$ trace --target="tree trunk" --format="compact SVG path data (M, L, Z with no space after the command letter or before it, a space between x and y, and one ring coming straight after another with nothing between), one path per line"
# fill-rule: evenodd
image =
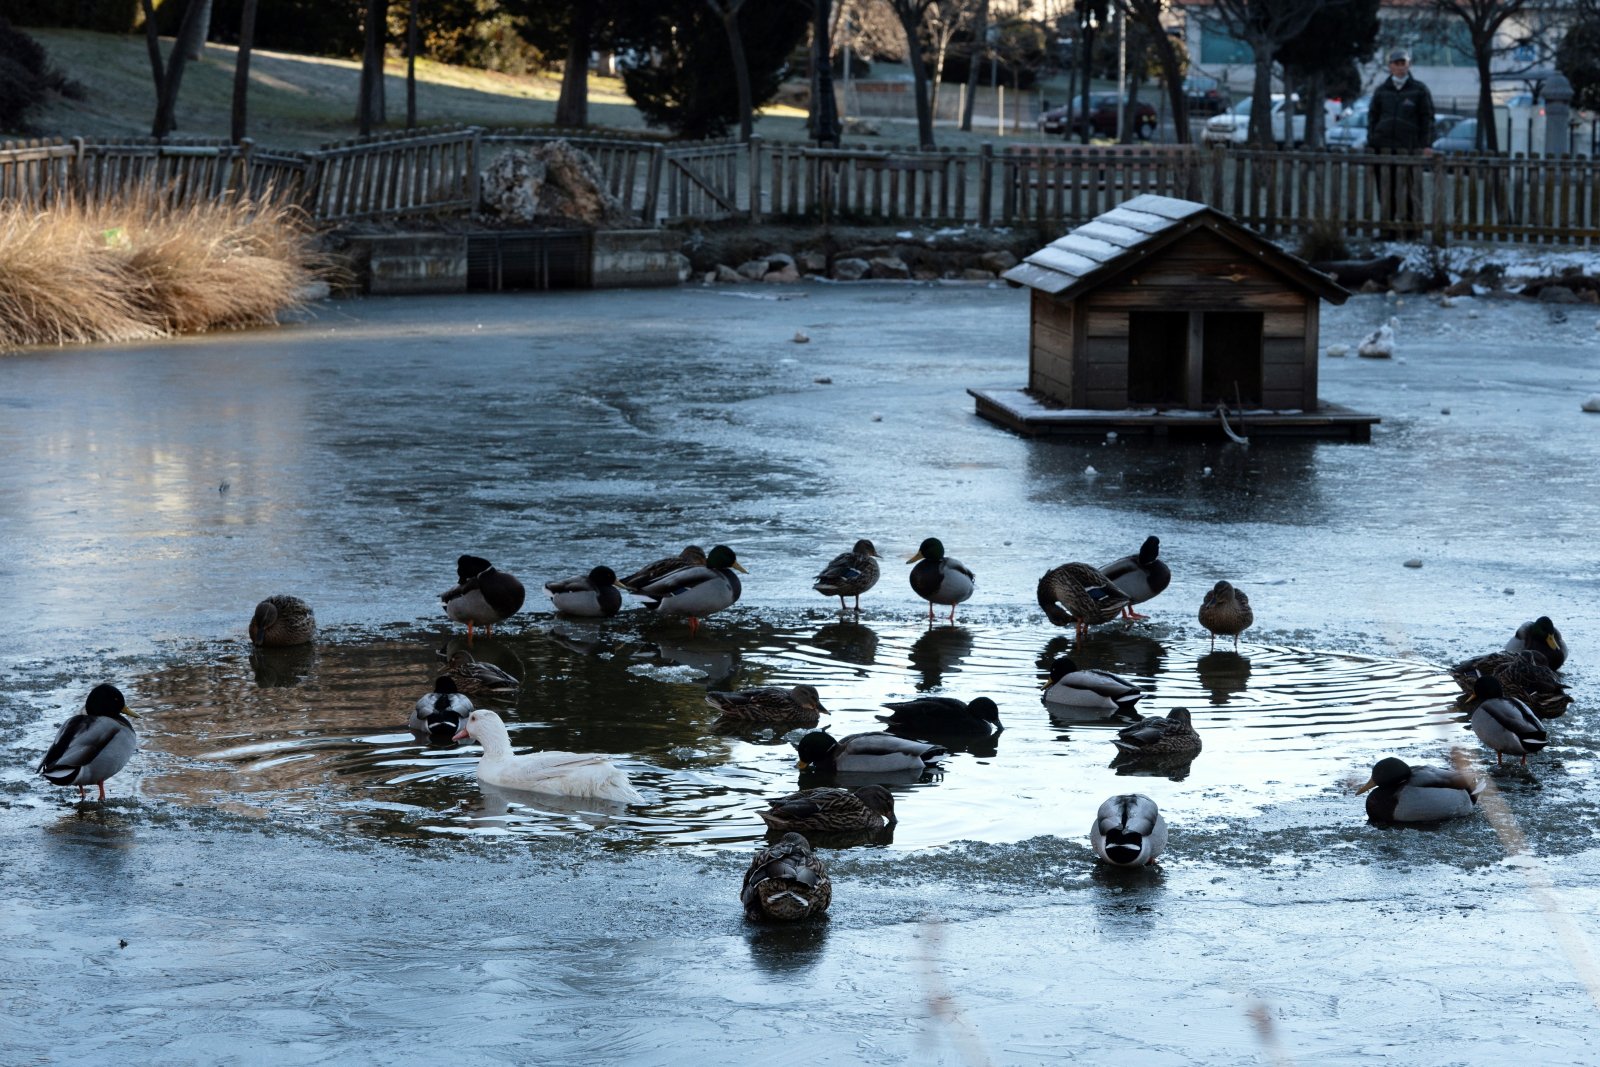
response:
M1157 23L1154 39L1156 43L1157 57L1173 118L1175 142L1181 144L1191 143L1191 132L1189 128L1187 98L1184 91L1182 67L1171 39Z
M419 40L419 32L417 14L418 0L409 0L407 10L407 42L406 46L407 62L406 91L406 129L414 129L417 122L416 89L415 69Z
M165 66L160 50L158 29L156 23L152 0L141 0L146 34L147 49L152 68L153 80L158 108L164 95Z
M1264 149L1270 149L1275 145L1272 126L1271 71L1272 66L1270 41L1263 38L1246 41L1252 47L1255 58L1249 141Z
M752 92L741 33L738 24L738 14L744 0L733 0L724 7L713 0L707 0L720 16L728 39L731 60L735 76L740 120L740 141L747 144L753 136L753 113Z
M238 48L234 76L231 121L231 140L236 145L247 137L247 106L249 69L253 44L253 36L256 19L258 0L243 0L241 12Z
M989 0L980 0L974 20L974 48L969 58L969 72L967 82L967 88L960 128L964 131L970 132L972 128L976 97L979 84L982 61L987 51L987 36Z
M921 9L905 0L897 0L894 7L901 23L907 40L907 56L912 70L920 146L925 149L936 148L929 100L928 74L921 50L918 25Z
M386 111L384 89L384 55L387 15L387 0L367 0L365 15L365 40L357 117L359 129L362 136L370 135L374 126L386 122Z
M938 102L941 89L944 66L949 37L941 26L936 38L935 61L933 75L931 111L936 119L938 112Z
M190 40L199 18L201 5L200 0L191 0L185 11L174 46L169 55L156 114L152 127L152 136L158 139L166 137L175 127L175 106L187 60L184 50L184 42Z
M187 60L198 60L203 57L204 47L209 35L209 28L211 21L213 4L212 0L196 0L200 5L201 9L195 31L185 45L185 55Z
M1491 53L1488 44L1481 45L1475 38L1473 42L1479 81L1479 98L1477 107L1479 143L1483 149L1491 153L1499 151L1498 132L1494 114L1494 105L1491 89L1490 59Z
M580 2L575 8L560 93L554 118L557 126L567 128L582 128L588 126L587 111L587 76L593 24L593 4Z

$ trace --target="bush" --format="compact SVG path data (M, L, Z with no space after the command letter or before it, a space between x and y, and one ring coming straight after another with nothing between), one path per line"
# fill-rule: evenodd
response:
M26 129L26 113L40 104L53 92L76 98L82 96L82 88L51 67L44 50L31 36L13 27L6 18L0 16L0 130L21 132Z
M15 24L27 26L78 28L110 33L128 33L138 24L139 0L6 0L7 15Z

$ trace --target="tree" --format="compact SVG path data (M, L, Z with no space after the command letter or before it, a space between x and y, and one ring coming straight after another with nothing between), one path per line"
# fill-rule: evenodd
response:
M195 39L205 31L200 17L203 12L209 15L209 7L200 0L191 0L186 6L176 39L164 65L161 58L154 10L151 0L142 0L145 17L148 47L158 99L157 109L152 125L152 138L163 139L176 127L175 114L176 101L189 55L196 47Z
M733 122L740 121L745 105L739 97L737 78L728 60L730 48L728 24L703 0L631 0L618 5L613 44L618 52L641 58L624 66L622 76L627 93L651 125L664 126L683 137L702 138L725 134ZM810 11L802 3L743 3L734 18L749 78L749 113L776 95L787 61L809 29Z
M554 117L557 126L583 129L588 125L587 95L588 83L588 58L593 50L615 51L615 25L626 4L625 0L507 0L504 8L514 16L518 33L527 42L545 54L564 56L562 83Z
M1215 0L1215 15L1233 37L1249 45L1253 52L1254 70L1250 124L1251 138L1259 147L1270 148L1274 142L1271 126L1271 77L1275 54L1286 43L1304 31L1310 20L1321 11L1342 11L1348 0Z
M968 58L967 92L959 127L966 132L971 131L982 60L988 52L988 41L990 0L979 0L973 19L973 46Z
M1309 146L1322 147L1325 114L1321 103L1334 83L1348 79L1355 64L1370 61L1375 50L1379 26L1379 0L1346 0L1346 2L1315 13L1304 29L1279 47L1275 57L1283 67L1285 89L1299 92L1307 112L1305 140Z
M1141 28L1166 90L1171 114L1173 118L1175 139L1179 143L1189 143L1191 137L1188 120L1187 98L1183 85L1187 63L1180 42L1168 33L1161 19L1166 6L1165 0L1116 0L1125 18Z
M1498 152L1498 132L1494 118L1494 103L1492 95L1491 64L1495 51L1496 36L1504 23L1524 10L1527 0L1429 0L1432 10L1443 16L1460 20L1465 26L1469 40L1469 47L1479 76L1479 94L1477 110L1478 132L1484 148L1491 152Z
M357 115L358 126L362 136L370 135L374 125L386 122L384 87L384 60L386 39L388 0L367 0L365 11L365 45L363 51Z
M749 142L753 134L753 111L749 73L745 58L742 38L738 22L739 13L746 0L704 0L721 23L728 43L729 57L734 76L738 102L741 142Z
M1568 79L1574 91L1573 107L1591 110L1600 110L1600 3L1590 0L1579 12L1557 48L1556 66Z
M928 73L921 46L922 27L935 0L887 0L901 26L906 42L906 59L911 67L920 144L925 150L935 147L932 117L930 106Z
M231 115L231 139L236 145L245 139L247 127L247 104L249 69L253 49L254 31L257 14L257 0L244 0L241 12L241 19L234 78Z

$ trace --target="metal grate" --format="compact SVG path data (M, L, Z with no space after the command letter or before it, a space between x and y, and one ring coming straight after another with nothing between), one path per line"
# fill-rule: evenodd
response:
M591 234L586 230L540 230L479 233L467 236L468 289L478 291L533 290L590 288L592 259Z

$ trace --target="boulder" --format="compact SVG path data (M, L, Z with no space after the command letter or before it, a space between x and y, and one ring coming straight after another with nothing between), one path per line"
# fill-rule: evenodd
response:
M762 281L768 283L775 283L779 284L796 282L800 281L800 274L792 262L779 269L770 271L763 276Z
M1453 297L1474 296L1475 291L1474 283L1469 279L1464 277L1448 286L1444 291L1444 296Z
M866 276L871 267L870 263L865 259L854 257L842 257L834 261L832 269L832 276L835 280L844 281L854 281L859 280Z
M963 280L974 281L993 281L996 277L995 273L989 270L968 267L962 270L960 276Z
M756 281L762 280L770 269L766 258L748 260L741 264L737 269L738 274L745 280Z
M869 266L870 276L874 279L909 279L911 275L911 270L903 260L896 256L879 256L870 260Z
M718 264L714 272L715 280L721 283L737 283L746 280L740 273L733 268L725 264Z
M562 139L525 149L510 149L497 156L481 174L480 199L482 212L489 216L520 223L563 221L598 227L631 224L635 221L620 201L605 188L604 177L591 158Z
M1575 304L1581 302L1578 294L1561 285L1551 284L1542 287L1537 290L1536 296L1539 302L1557 304Z
M1014 254L1007 250L995 250L983 254L980 258L979 262L981 266L992 274L997 275L1017 265L1018 259Z
M796 268L796 259L791 255L782 252L769 254L766 258L768 265L768 270L772 272L780 272L787 268Z
M1315 262L1310 265L1315 269L1332 276L1344 287L1352 290L1369 291L1363 287L1370 281L1386 285L1403 263L1402 256L1388 256L1377 259L1364 261L1344 260Z
M826 274L828 265L826 253L818 251L801 252L797 259L798 268L805 274Z

